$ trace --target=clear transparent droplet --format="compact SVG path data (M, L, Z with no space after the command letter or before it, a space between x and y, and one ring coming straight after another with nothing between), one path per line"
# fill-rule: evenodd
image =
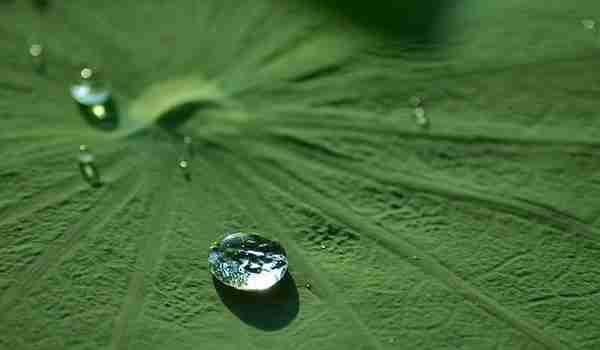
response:
M119 123L116 107L112 97L112 93L109 87L105 82L98 78L96 72L87 66L80 71L78 80L75 84L71 86L70 91L72 97L78 105L80 111L87 121L94 126L104 129L115 129Z
M425 110L423 107L418 107L414 109L414 115L416 124L422 128L427 128L429 125L429 120L426 115Z
M322 248L320 249L324 249L328 248L324 245L319 246Z
M222 283L236 289L250 291L257 291L269 289L282 279L287 271L288 263L285 251L279 243L268 239L258 234L248 234L239 232L227 236L222 240L212 245L208 260L211 273Z
M585 19L581 21L581 22L585 29L590 30L595 30L596 28L596 21L591 19Z
M44 48L41 44L37 43L30 45L29 49L28 51L32 61L35 70L41 73L45 70Z
M71 87L71 96L79 103L83 105L92 107L94 106L106 104L111 97L111 92L107 85L99 80L95 79L93 70L87 67L82 69L80 73L81 79Z
M40 44L32 44L29 49L29 52L32 57L40 57L43 53L43 46Z
M313 286L309 283L307 283L306 282L305 287L310 290L312 287Z
M189 167L189 163L185 160L181 160L179 163L179 167L184 170L188 168Z

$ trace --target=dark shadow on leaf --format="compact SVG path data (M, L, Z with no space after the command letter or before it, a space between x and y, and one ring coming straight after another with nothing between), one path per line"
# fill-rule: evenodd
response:
M270 331L281 329L288 325L297 316L299 309L299 297L297 288L293 278L289 271L280 282L270 290L262 292L254 292L240 291L225 285L213 277L213 282L216 290L221 300L228 308L233 313L244 322L250 325L263 330Z
M51 4L50 1L51 0L34 0L32 1L35 8L40 12L45 12L49 9Z
M173 130L178 128L189 120L199 111L203 109L209 109L218 108L221 106L214 102L191 102L182 104L170 110L162 115L158 118L157 123L160 127L167 129Z
M116 129L119 125L120 120L119 119L118 109L115 102L113 98L110 98L107 102L101 105L104 109L104 114L102 118L99 118L94 112L93 106L78 104L80 112L88 124L89 124L93 127L106 131L111 131Z
M442 40L442 34L438 30L438 25L450 8L453 2L449 0L372 0L368 1L362 0L310 0L319 6L323 6L332 13L342 15L358 25L394 38L406 44L422 45L427 46L431 45Z

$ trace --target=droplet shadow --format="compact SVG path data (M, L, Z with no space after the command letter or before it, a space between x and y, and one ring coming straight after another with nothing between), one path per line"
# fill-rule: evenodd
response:
M50 0L33 0L32 2L35 9L40 12L43 13L47 12L49 9L51 5Z
M452 1L448 0L372 0L368 1L360 0L312 0L315 4L342 16L363 27L384 34L407 44L428 45L441 41L443 33L437 27L452 5Z
M204 101L200 102L193 102L185 103L171 109L159 117L156 124L165 129L172 130L176 130L191 119L195 114L204 109L215 109L221 106L215 102L209 101Z
M260 292L256 292L240 291L225 285L213 277L213 284L220 298L227 308L241 320L246 323L259 329L267 331L273 331L281 329L285 327L295 319L299 311L299 297L297 288L294 280L289 271L280 282L268 291Z

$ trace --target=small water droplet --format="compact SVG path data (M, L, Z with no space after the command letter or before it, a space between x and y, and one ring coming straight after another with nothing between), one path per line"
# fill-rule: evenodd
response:
M95 164L95 158L86 145L80 145L78 158L80 171L85 181L89 183L93 187L97 187L101 186L100 174Z
M214 277L224 284L239 290L256 291L269 289L282 279L287 271L288 261L283 247L278 243L256 234L248 234L240 232L228 235L216 245L212 245L208 260L210 270Z
M41 44L37 43L30 45L29 50L29 54L32 60L33 65L35 69L38 73L43 73L45 70L44 48Z
M328 248L324 245L319 246L322 248L320 249L324 249Z
M590 30L595 30L596 28L596 21L591 19L585 19L581 21L581 22L585 29Z
M425 109L422 107L418 107L414 109L414 115L416 124L422 128L428 128L429 126L429 121L427 117L426 116Z
M189 165L187 161L185 160L181 160L179 163L179 167L182 169L187 169Z
M80 72L80 78L78 82L70 87L70 92L72 97L78 105L81 113L90 124L105 129L112 129L116 128L118 121L117 111L112 97L112 93L107 84L100 79L96 77L96 72L88 67L84 67Z
M310 290L312 287L313 286L309 283L307 283L306 282L305 287Z

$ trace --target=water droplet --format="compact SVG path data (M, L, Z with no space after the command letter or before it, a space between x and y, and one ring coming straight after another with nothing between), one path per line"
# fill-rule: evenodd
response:
M310 290L312 287L313 286L309 283L307 283L306 282L305 287Z
M591 19L585 19L581 21L581 22L585 29L590 30L595 30L596 28L596 21Z
M212 245L208 260L211 273L224 284L239 290L256 291L269 289L282 279L287 271L288 261L283 247L278 243L256 234L248 234L240 232L228 235L218 243Z
M429 121L427 117L426 116L425 109L422 107L418 107L414 109L414 114L415 120L418 126L422 127L420 128L425 128L429 127Z
M80 171L85 181L89 183L93 187L97 187L101 186L100 174L97 168L94 163L95 159L94 155L91 153L86 145L80 145L78 158Z
M187 169L189 165L187 161L185 160L181 160L179 163L179 167L182 169Z
M80 70L80 79L76 84L72 85L70 91L71 95L79 107L80 111L89 123L103 129L115 129L118 123L118 118L116 108L113 100L111 91L106 83L96 77L96 73L91 68L87 67Z
M328 248L324 245L319 246L322 248L320 249L324 249Z
M42 45L38 43L34 43L36 44L32 44L29 48L29 54L32 60L35 70L39 72L40 73L44 72L45 68L44 49Z

